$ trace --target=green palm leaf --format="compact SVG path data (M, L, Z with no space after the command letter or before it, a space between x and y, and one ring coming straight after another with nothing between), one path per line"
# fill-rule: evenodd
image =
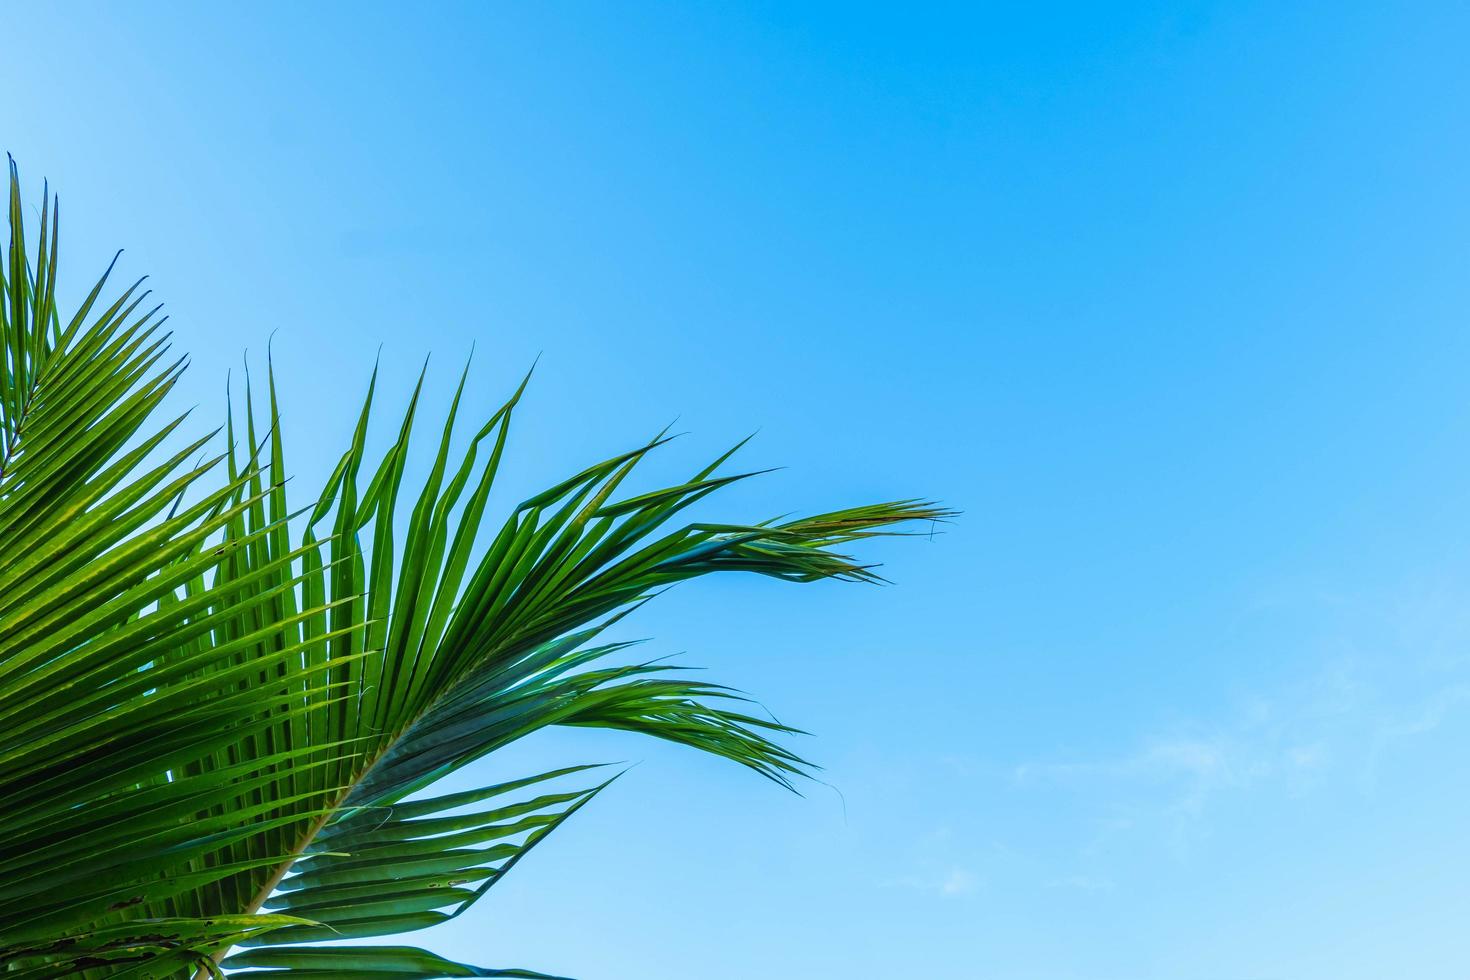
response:
M788 787L807 765L778 740L793 730L751 714L737 693L661 664L629 659L629 644L598 641L605 628L671 585L717 571L745 571L792 581L878 581L874 572L837 549L946 512L922 501L898 501L800 519L751 523L687 522L685 509L748 475L720 472L739 445L678 484L634 494L622 490L639 463L668 440L662 435L523 500L496 524L488 509L525 383L455 450L465 373L433 443L422 485L408 483L423 377L381 458L366 458L375 387L370 383L353 438L322 490L293 510L273 371L267 378L263 414L247 375L242 413L227 412L221 449L208 449L219 433L184 438L185 419L150 421L181 371L136 285L103 307L106 275L64 324L55 307L58 209L46 194L32 262L13 163L0 405L0 635L0 962L18 976L209 976L223 967L250 976L356 977L543 976L453 963L417 949L301 945L412 932L464 913L526 854L606 786L581 765L448 796L425 796L436 781L547 725L609 728L655 736L723 756Z

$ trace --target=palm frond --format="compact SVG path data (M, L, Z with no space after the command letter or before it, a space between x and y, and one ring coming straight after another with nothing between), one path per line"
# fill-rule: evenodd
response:
M526 381L456 449L456 431L468 366L437 434L421 486L407 485L425 378L421 375L387 450L371 461L365 449L374 411L375 373L350 443L320 492L293 511L274 372L268 370L263 410L247 373L242 412L228 406L220 450L207 448L219 432L184 440L185 418L151 422L181 370L136 284L103 308L106 274L65 325L55 311L58 210L47 194L35 261L30 260L13 164L0 403L0 621L0 961L19 976L213 976L222 967L246 976L543 976L457 964L416 949L302 945L417 931L464 913L531 850L608 785L579 783L583 765L445 796L424 796L438 780L533 732L555 725L613 729L658 737L727 758L788 787L808 766L781 741L794 730L745 710L742 695L661 663L629 659L629 644L599 640L607 628L670 586L715 572L750 572L793 582L879 580L843 546L949 515L926 501L897 501L804 518L742 523L688 522L685 510L754 473L722 473L739 444L680 483L633 494L623 489L640 463L668 441L662 434L530 496L494 523L488 511Z

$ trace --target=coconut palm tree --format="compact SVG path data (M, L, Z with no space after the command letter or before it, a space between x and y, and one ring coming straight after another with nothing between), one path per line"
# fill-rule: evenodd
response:
M808 767L779 740L793 730L752 713L737 692L631 656L627 644L605 639L606 627L672 584L716 572L749 572L791 581L878 581L874 571L833 549L945 514L928 502L904 501L757 524L688 522L685 509L749 474L724 474L732 449L679 484L632 495L618 490L664 435L582 470L492 519L488 508L523 385L456 450L452 446L464 377L442 424L422 483L407 484L409 446L419 414L418 387L381 459L366 453L372 383L349 445L318 495L290 502L274 377L216 432L195 432L185 415L160 414L184 367L140 281L109 295L110 266L74 312L57 308L58 205L43 191L34 250L28 246L17 171L11 162L0 369L0 917L0 958L8 977L294 977L327 978L540 977L544 974L455 963L416 948L340 944L424 929L465 913L526 854L617 777L585 764L436 796L434 783L532 732L555 725L636 731L722 756L788 787Z

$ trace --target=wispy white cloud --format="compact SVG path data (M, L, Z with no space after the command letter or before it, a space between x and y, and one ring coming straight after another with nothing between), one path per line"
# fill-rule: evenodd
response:
M979 857L968 834L956 834L952 825L938 825L915 837L907 861L910 872L883 882L886 887L899 887L943 898L956 898L972 894L980 887L981 877L974 869Z
M1063 789L1082 796L1068 807L1092 808L1098 840L1129 833L1154 833L1180 853L1209 831L1208 818L1217 804L1248 799L1251 793L1296 797L1329 787L1373 793L1377 772L1391 753L1416 751L1415 744L1470 713L1470 655L1454 656L1451 640L1457 637L1470 652L1470 628L1452 628L1416 621L1426 608L1411 605L1413 614L1397 633L1378 627L1384 649L1365 651L1360 644L1345 643L1306 677L1233 701L1210 719L1177 719L1141 734L1129 749L1111 755L1026 761L1012 768L1013 785L1024 790Z
M956 865L945 869L927 871L903 876L885 883L891 887L901 887L945 898L958 898L975 892L980 883L979 877L967 868Z
M957 896L967 894L975 890L978 883L977 877L965 868L953 867L939 884L939 890L942 895L949 896Z
M1371 788L1376 782L1379 768L1385 756L1415 739L1431 735L1454 717L1470 708L1470 684L1452 684L1398 711L1387 711L1382 714L1372 734L1371 743L1364 768L1364 783Z

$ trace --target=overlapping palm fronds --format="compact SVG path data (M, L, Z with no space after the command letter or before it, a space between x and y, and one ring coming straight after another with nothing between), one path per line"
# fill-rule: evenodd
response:
M662 438L590 467L491 520L489 504L523 386L456 451L452 447L464 378L437 436L426 478L410 483L408 457L420 399L416 388L392 445L375 461L365 451L373 398L371 384L351 442L321 493L292 510L274 379L219 431L185 438L186 419L154 420L182 368L140 283L108 301L106 274L73 315L62 317L56 299L58 207L44 194L35 249L28 248L18 181L12 164L0 382L0 791L0 962L13 978L246 976L335 978L536 977L542 974L456 964L415 948L311 944L409 933L462 914L531 849L611 781L593 767L576 766L452 795L429 795L435 781L542 727L567 725L635 731L716 753L786 785L805 765L777 740L790 729L751 714L735 692L629 656L627 645L600 639L607 626L667 586L716 571L747 571L793 581L874 580L873 572L835 549L945 514L927 502L905 501L759 525L686 522L685 509L747 474L723 475L730 451L683 482L651 492L619 496L623 482Z

